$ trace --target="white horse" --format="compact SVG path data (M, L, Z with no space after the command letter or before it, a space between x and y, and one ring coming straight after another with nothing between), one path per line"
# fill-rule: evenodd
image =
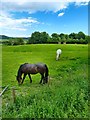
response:
M62 50L61 49L57 49L56 54L56 60L59 60L60 56L62 52Z

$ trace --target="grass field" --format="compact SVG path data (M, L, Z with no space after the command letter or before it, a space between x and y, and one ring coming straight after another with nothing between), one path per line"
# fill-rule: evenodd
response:
M52 45L54 44L49 45L40 44L36 45L32 45L14 46L3 46L2 51L2 86L10 85L7 91L3 94L2 99L2 117L5 118L88 118L88 45L64 45L60 44ZM15 76L20 65L25 62L32 63L37 63L39 62L46 63L49 69L49 83L44 85L40 85L39 83L40 79L40 75L39 74L35 75L32 75L33 82L30 85L28 75L26 78L23 84L24 85L18 86ZM62 52L61 59L58 61L55 60L57 47L58 48L62 48ZM16 96L16 100L14 104L13 102L12 89L14 86Z

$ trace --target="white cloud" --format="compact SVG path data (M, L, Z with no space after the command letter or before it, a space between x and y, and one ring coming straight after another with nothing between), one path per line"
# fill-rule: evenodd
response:
M36 19L32 18L31 17L18 19L12 18L13 17L8 14L3 12L3 13L0 17L0 28L2 29L6 29L13 30L11 29L15 30L26 31L28 26L31 26L33 24L38 24L39 23Z
M17 0L10 1L12 0L1 0L4 2L15 2L13 3L17 2L15 3L20 3L33 2L56 2L56 0L25 0L21 1ZM63 0L58 0L58 2L88 2L90 0L65 0L61 1Z
M7 12L12 11L16 12L14 11L23 12L23 11L31 13L39 11L51 11L56 12L67 7L67 3L58 2L54 3L56 2L23 2L25 3L19 2L4 2L3 0L1 7L0 5L0 9L4 11L9 11Z
M41 11L51 11L56 12L60 10L64 9L68 7L69 3L74 2L77 6L78 4L80 5L85 4L85 5L90 1L88 0L65 0L61 1L63 0L58 0L58 2L55 1L57 0L49 0L49 3L48 0L42 0L44 1L40 0L20 0L22 1L18 0L12 0L14 1L10 0L2 0L0 5L0 9L2 9L4 11L12 11L10 10L17 11L21 11L19 12L26 11L32 13L32 12Z
M74 5L81 6L89 5L88 4L88 2L78 2Z
M64 12L60 13L58 15L59 17L64 15Z

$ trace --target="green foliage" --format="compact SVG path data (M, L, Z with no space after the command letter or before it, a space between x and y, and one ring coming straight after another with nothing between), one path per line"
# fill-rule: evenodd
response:
M52 36L52 42L59 42L59 35L56 33L54 33L50 36Z
M78 34L77 38L80 39L85 39L85 34L84 33L80 31Z
M68 36L73 39L78 39L77 36L77 34L76 33L72 33Z
M2 40L2 44L7 45L23 45L24 44L24 40L21 38L11 38L11 39L3 41Z
M90 36L85 35L84 33L80 31L81 32L76 33L72 33L68 35L69 34L62 34L64 33L59 34L55 33L52 33L51 37L48 33L44 32L35 31L35 32L31 34L31 38L30 36L29 38L25 40L25 43L24 40L26 38L9 38L5 40L2 40L2 43L0 40L0 44L1 43L5 45L16 45L31 44L40 44L44 43L42 44L48 43L59 44L57 43L61 44L59 43L64 44L64 43L71 44L77 44L75 43L80 44L87 44L89 40L88 40L90 37Z
M18 38L17 41L18 45L23 45L24 44L24 40L22 38Z
M35 32L33 33L32 34L28 41L29 44L46 43L55 43L53 44L58 43L62 43L75 44L75 43L80 44L87 44L88 43L86 39L85 40L86 36L83 32L81 32L77 33L79 34L75 33L71 33L70 35L61 33L62 34L52 33L51 37L47 34L49 33L43 32L39 33L41 32Z
M35 32L33 33L32 33L31 37L29 39L28 43L32 44L35 43L35 44L40 43L47 43L49 37L48 33L44 32L39 33L41 32Z
M88 49L88 45L75 45L51 44L45 45L47 44L37 44L39 45L34 44L34 45L12 46L3 46L2 49L2 68L3 66L2 73L2 86L7 86L5 85L9 84L9 88L2 97L2 117L5 118L73 118L88 118L88 96L89 98L88 91L88 53L87 55ZM20 65L21 64L25 62L34 63L41 62L46 63L49 69L49 84L44 85L40 85L39 83L40 79L40 75L39 74L35 75L32 75L33 82L30 85L28 75L26 78L24 82L21 86L18 86L15 76ZM58 61L55 60L56 54L56 50L61 47L62 51L62 52L60 60ZM16 97L16 101L17 102L13 103L12 88L14 85Z

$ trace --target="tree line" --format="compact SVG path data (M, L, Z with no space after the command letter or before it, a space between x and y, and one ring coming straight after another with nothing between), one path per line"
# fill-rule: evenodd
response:
M69 34L59 33L61 34L54 33L51 35L50 35L46 32L42 32L36 31L30 35L32 36L27 39L21 38L12 38L5 40L7 41L2 41L2 44L12 45L16 45L31 44L45 44L43 43L47 44L45 43L49 44L53 44L51 43L56 44L65 44L63 43L68 44L76 44L74 43L79 44L87 44L89 39L90 39L90 36L86 35L81 31L77 33L73 33Z

